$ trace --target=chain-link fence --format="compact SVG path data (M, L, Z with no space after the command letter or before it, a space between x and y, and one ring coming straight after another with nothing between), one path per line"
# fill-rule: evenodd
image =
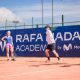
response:
M26 24L20 23L12 24L8 24L4 26L5 25L1 26L0 25L0 30L8 30L17 29L21 29L34 28L38 28L45 27L47 24L51 26L51 27L64 26L76 25L80 25L80 21L75 21L71 22L66 22L56 23L52 23L42 24L44 25L40 24L32 24L28 25L25 23Z

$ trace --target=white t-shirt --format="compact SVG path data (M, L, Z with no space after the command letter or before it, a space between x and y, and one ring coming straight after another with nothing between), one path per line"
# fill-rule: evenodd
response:
M52 32L51 31L51 30L48 29L46 32L46 40L48 44L56 43L55 42Z

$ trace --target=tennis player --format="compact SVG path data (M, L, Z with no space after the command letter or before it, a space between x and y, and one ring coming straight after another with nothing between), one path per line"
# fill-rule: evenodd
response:
M9 61L9 51L10 51L12 59L10 60L15 61L13 51L14 50L13 43L13 39L11 35L11 32L9 31L7 31L7 35L5 36L0 40L5 41L6 41L6 49L7 61Z
M47 45L45 52L47 59L46 63L47 62L50 62L50 56L49 51L52 51L54 54L58 59L59 61L60 59L59 55L56 51L56 43L54 39L53 35L50 29L50 26L48 24L46 27L45 25L46 33L46 40L48 44Z

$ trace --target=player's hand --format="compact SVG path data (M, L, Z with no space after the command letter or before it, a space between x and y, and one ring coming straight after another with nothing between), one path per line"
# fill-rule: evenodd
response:
M1 41L5 42L5 40L1 39Z

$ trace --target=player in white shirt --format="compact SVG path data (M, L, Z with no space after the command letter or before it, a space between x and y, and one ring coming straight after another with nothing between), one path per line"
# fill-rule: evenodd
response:
M59 55L56 51L56 43L54 39L53 35L50 29L50 26L48 25L45 27L46 31L46 40L48 44L47 45L45 52L47 58L48 58L46 62L49 62L50 60L50 56L49 51L52 51L54 54L58 59L59 61L60 59Z

